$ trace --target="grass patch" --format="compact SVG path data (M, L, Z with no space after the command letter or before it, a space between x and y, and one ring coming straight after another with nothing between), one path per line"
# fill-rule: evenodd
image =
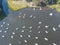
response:
M59 13L60 11L60 4L56 4L48 6L53 9L55 8Z
M27 7L27 2L23 2L19 1L21 2L17 1L14 1L8 0L8 4L9 8L15 11L23 8Z

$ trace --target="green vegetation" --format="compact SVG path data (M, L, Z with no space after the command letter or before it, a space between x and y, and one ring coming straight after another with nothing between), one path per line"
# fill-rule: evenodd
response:
M50 8L54 9L55 8L59 13L60 11L60 4L56 4L49 6Z
M57 3L60 4L60 0L58 0Z
M53 9L56 8L56 10L60 12L60 0L24 0L24 2L21 0L8 0L8 4L9 8L15 11L23 8L28 7L28 5L27 4L31 2L35 2L35 4L37 7L41 6L45 7L44 6L50 5L48 6ZM20 2L19 3L19 1L20 1Z
M23 8L27 7L27 2L25 1L19 0L17 1L13 0L15 1L8 0L8 4L9 8L15 11Z
M57 2L54 4L48 6L53 9L55 8L59 13L60 11L60 0L54 0Z

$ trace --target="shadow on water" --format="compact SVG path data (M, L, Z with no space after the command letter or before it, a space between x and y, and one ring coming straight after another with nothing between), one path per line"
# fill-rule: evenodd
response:
M6 17L6 15L3 9L2 2L2 0L0 0L0 21Z
M7 16L3 13L4 14L0 15L0 22L2 20Z
M4 12L2 7L0 5L0 21L6 17L6 16L5 12Z

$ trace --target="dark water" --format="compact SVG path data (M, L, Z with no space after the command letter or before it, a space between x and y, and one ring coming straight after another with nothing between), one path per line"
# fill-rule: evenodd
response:
M50 9L46 10L45 9L41 10L38 9L34 10L31 8L25 8L27 9L23 9L19 11L14 12L9 14L8 17L7 17L3 20L0 22L0 27L1 25L0 30L0 45L60 45L60 25L59 27L60 23L60 13L58 13L54 10ZM46 31L49 33L44 32ZM49 14L52 13L52 15ZM41 24L38 23L39 21L40 23ZM40 33L37 32L41 31L40 32ZM38 39L35 38L38 37ZM46 39L47 37L47 41ZM38 27L39 26L41 27ZM31 36L28 36L29 35Z

